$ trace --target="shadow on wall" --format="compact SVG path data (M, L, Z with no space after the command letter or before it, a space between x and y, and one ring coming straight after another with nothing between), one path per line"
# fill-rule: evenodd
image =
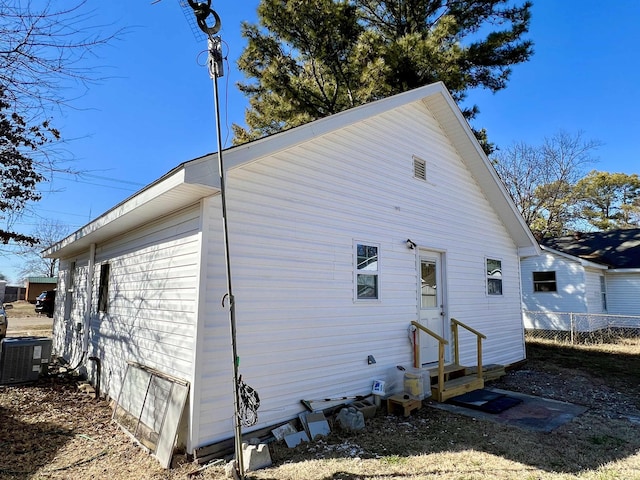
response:
M98 357L102 363L102 384L99 389L113 397L118 395L128 361L136 362L168 374L180 377L181 363L186 361L185 352L190 352L195 297L184 299L184 273L181 268L172 265L173 258L180 258L178 247L164 245L161 243L145 248L144 267L126 252L116 259L111 260L108 275L107 302L100 304L100 264L96 263L88 355ZM86 373L93 382L96 377L95 365L85 361ZM82 348L82 333L72 335L76 350ZM147 268L148 264L156 268Z

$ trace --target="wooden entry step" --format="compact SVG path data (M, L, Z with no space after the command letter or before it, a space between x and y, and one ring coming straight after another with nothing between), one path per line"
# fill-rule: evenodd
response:
M469 374L467 367L453 363L444 366L444 380L448 381L456 378L463 377ZM431 380L431 384L437 383L438 379L438 367L429 368L429 373Z
M505 366L500 364L491 364L487 365L483 365L482 369L483 371L483 377L485 381L497 380L506 374ZM466 373L469 375L473 375L477 373L477 367L473 366L468 368Z
M431 389L433 399L439 402L443 402L453 397L472 391L484 388L484 380L476 375L474 374L445 381L442 390L438 384L432 384Z

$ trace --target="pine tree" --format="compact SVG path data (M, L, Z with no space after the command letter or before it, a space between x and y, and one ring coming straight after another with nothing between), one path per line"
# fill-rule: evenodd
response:
M511 6L507 0L461 1L431 0L262 0L258 9L259 25L243 24L242 33L249 43L237 64L249 81L238 86L249 99L245 128L234 125L235 143L241 143L327 116L349 108L438 81L443 81L456 100L462 101L470 88L486 88L494 92L506 87L512 66L525 61L532 55L532 42L522 38L529 29L531 2L525 2L520 6ZM478 113L477 106L464 110L469 120ZM486 140L486 132L478 131L479 140Z
M580 212L583 219L599 230L605 230L621 228L636 228L640 226L640 178L637 174L611 173L593 170L576 184L577 194L581 204Z

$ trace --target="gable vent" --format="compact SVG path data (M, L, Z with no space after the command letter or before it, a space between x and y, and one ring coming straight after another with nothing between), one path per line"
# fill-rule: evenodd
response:
M413 158L414 172L414 177L421 180L426 180L426 162L423 160L419 158L414 156Z

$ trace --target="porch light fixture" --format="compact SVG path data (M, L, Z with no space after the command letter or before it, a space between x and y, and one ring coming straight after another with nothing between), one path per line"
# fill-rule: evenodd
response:
M416 248L417 244L410 239L408 239L406 240L407 248L412 250Z

